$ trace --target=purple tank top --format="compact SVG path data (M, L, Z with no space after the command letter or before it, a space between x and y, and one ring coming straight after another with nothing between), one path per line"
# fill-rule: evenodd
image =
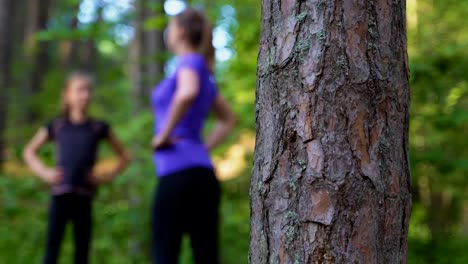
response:
M202 134L203 125L211 109L213 102L217 95L217 88L212 74L208 67L206 62L202 55L198 54L188 54L177 58L177 64L175 73L161 81L153 90L151 94L151 103L155 121L154 133L157 134L163 130L166 124L171 103L177 87L177 75L181 68L188 68L193 70L198 74L200 81L200 86L198 95L183 117L172 132L172 138L177 139L176 143L170 147L155 151L153 155L153 158L158 176L163 177L182 170L197 167L213 168L209 153L202 139Z

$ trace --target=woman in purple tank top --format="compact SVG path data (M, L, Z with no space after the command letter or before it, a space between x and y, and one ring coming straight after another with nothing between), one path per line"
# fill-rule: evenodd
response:
M151 144L154 151L153 157L160 179L153 206L153 262L159 264L177 264L182 236L186 233L190 236L195 262L199 264L212 264L219 263L218 248L218 211L220 196L219 184L214 173L209 151L218 145L234 127L235 117L228 104L218 92L212 72L214 61L214 49L212 45L212 29L202 13L191 8L189 8L172 19L168 27L167 46L177 56L177 64L175 72L164 80L153 89L151 96L151 104L155 119L154 136ZM202 128L210 112L214 113L217 123L214 129L205 142L202 138Z

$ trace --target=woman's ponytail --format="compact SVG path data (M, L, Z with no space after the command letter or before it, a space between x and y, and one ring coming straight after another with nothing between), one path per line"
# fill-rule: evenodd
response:
M208 64L210 69L214 71L215 57L215 49L213 45L213 28L211 24L205 19L205 24L203 36L203 40L200 47L201 51L200 51L203 55Z
M198 50L205 58L209 66L212 71L214 66L215 60L215 50L212 43L213 41L213 28L211 24L203 13L193 8L190 7L175 17L177 23L184 29L188 43Z

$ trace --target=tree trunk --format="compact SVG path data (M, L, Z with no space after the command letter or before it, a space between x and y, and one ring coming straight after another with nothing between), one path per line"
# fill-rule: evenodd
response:
M142 110L149 105L149 98L150 88L154 86L163 76L164 72L165 58L163 27L151 30L145 29L145 21L155 16L158 18L164 19L160 16L165 16L164 9L164 0L151 1L145 0L137 0L135 3L135 22L134 20L135 35L131 45L130 54L131 68L130 70L133 87L131 96L133 100L133 114L136 119L140 115ZM130 258L135 262L142 254L143 242L140 236L132 236L130 239ZM130 211L134 212L133 208L139 207L140 200L138 191L136 191L129 182L128 193ZM139 234L142 223L142 217L133 213L131 225L132 234ZM140 153L147 145L137 141L136 144L132 144L132 153ZM137 165L137 175L144 166L144 160L138 157L134 161Z
M144 0L136 0L135 3L135 33L134 38L131 44L130 53L131 69L130 69L133 86L132 93L133 103L137 111L141 110L144 104L147 99L147 95L145 93L144 76L145 68L142 62L142 59L144 56L145 47L144 42L144 31L143 26L145 17Z
M7 107L8 97L7 99L8 92L8 88L11 79L10 72L12 48L13 41L12 30L14 22L14 14L15 0L0 0L0 36L2 36L0 39L0 172L5 158L4 156L6 144L4 133L6 128Z
M32 0L28 2L28 19L26 27L25 48L30 69L31 77L30 90L34 93L40 91L40 88L45 69L46 69L49 61L49 57L47 52L48 48L48 43L44 41L38 41L35 37L36 33L41 31L47 29L47 24L49 17L49 12L51 4L51 0Z
M79 53L78 60L80 69L85 70L89 72L96 72L97 63L99 60L99 55L97 47L97 42L96 40L98 36L91 35L89 38L75 44L79 45L78 49ZM91 25L95 30L95 32L100 32L99 29L101 23L103 23L103 6L104 4L102 0L97 2L98 7L97 14L97 18L95 22ZM78 16L78 11L76 15Z
M37 33L47 28L47 24L49 17L49 12L51 4L51 0L29 0L27 8L27 18L25 34L25 42L24 46L26 63L25 64L25 78L23 79L24 83L24 97L30 99L41 90L42 83L48 67L49 61L48 46L48 42L44 41L38 41L36 37ZM27 106L25 116L27 121L35 120L36 111Z
M79 41L74 39L67 39L61 41L59 47L59 52L60 62L63 68L69 70L75 67L78 59ZM69 30L74 31L77 29L79 21L78 18L79 9L80 5L78 4L72 8L73 12L73 17L69 26Z
M411 203L410 178L408 158L409 91L408 82L408 65L406 48L405 1L371 0L328 1L320 0L302 1L286 0L282 1L262 0L262 30L259 55L256 106L257 138L251 187L251 241L249 263L406 263L408 227Z
M140 0L135 2L135 35L132 43L130 52L131 66L131 74L133 85L133 94L134 104L137 111L147 106L149 102L148 97L150 89L163 77L165 61L164 28L145 30L145 20L155 16L165 16L164 9L164 0L160 0L153 2L145 0Z
M145 42L144 40L146 58L147 57L151 58L146 65L146 74L145 79L146 87L152 87L156 83L163 77L164 73L165 54L164 31L164 27L162 24L161 27L156 29L146 30L144 33ZM165 15L164 10L164 4L165 0L158 0L151 3L151 7L145 9L145 17L150 18L155 16L162 19ZM144 92L148 93L149 89Z
M26 20L24 17L24 10L26 10L29 2L29 0L18 0L15 1L15 5L14 28L12 29L15 34L13 35L14 43L14 49L15 53L13 54L13 58L21 58L22 55L23 57L23 51L22 46L25 41L24 41L26 36L25 31L26 33ZM22 48L17 48L20 47Z

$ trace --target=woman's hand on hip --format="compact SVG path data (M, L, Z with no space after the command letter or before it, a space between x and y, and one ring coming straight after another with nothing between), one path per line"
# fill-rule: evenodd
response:
M180 139L171 139L170 137L162 135L154 135L151 144L151 146L153 150L157 150L169 147L176 143Z

